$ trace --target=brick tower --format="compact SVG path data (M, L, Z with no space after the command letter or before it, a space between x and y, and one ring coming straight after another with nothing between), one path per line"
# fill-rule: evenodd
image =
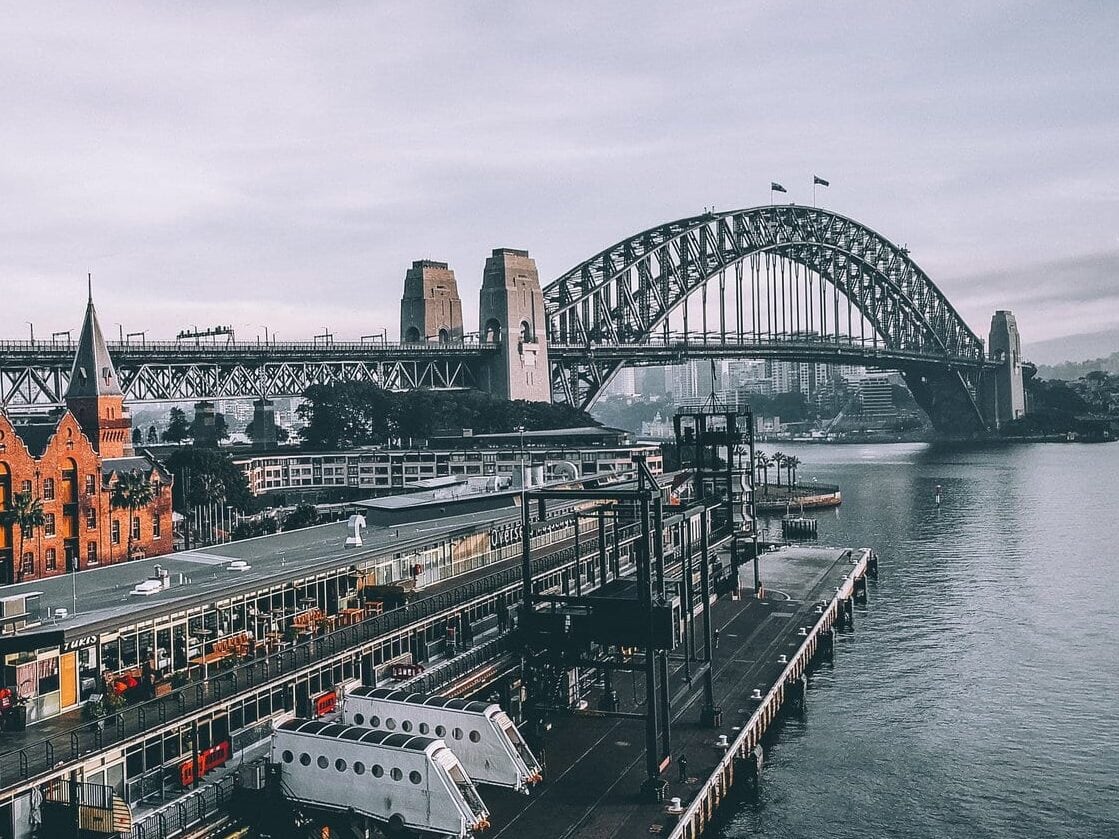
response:
M551 401L551 390L543 297L535 262L525 250L498 248L486 261L480 295L480 323L482 340L499 344L499 348L485 369L486 387L493 396L512 400Z
M130 416L124 406L124 397L100 327L90 291L87 307L65 401L86 435L102 458L117 458L132 455L131 436L132 425Z
M462 307L453 270L445 263L428 260L416 260L406 273L401 304L401 323L400 340L405 343L431 342L446 343L460 342L463 338Z

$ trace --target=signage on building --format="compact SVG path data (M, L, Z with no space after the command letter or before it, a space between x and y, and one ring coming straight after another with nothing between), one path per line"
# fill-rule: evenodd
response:
M65 641L62 648L63 652L69 652L95 645L99 639L99 635L88 635L81 637L72 639Z

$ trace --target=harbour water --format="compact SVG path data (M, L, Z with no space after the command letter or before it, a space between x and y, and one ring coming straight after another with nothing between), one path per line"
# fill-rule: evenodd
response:
M868 609L856 610L855 631L839 637L834 665L824 665L811 677L807 714L784 722L770 742L759 797L728 811L721 837L903 837L1119 837L1119 445L1025 445L1009 447L885 446L768 446L802 458L798 478L840 483L845 500L841 509L818 514L820 543L872 546L882 558L881 574ZM941 504L935 504L935 486L942 486Z

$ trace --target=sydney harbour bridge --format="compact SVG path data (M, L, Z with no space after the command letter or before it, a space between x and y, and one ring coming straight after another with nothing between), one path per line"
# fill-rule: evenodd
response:
M588 408L622 367L675 364L694 359L752 358L854 365L900 372L938 431L959 437L980 435L1023 413L1022 363L1012 314L997 313L988 345L972 331L907 250L856 221L824 209L779 205L699 215L654 227L618 242L541 287L527 252L498 248L486 264L479 332L464 335L453 273L442 263L418 261L406 277L400 343L123 342L108 345L129 402L300 396L311 384L367 380L391 389L478 387L506 397L548 399ZM11 409L62 404L74 359L69 342L0 342L0 406Z

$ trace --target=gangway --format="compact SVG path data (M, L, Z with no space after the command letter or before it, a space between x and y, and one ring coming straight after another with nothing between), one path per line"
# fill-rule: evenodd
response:
M542 779L542 769L513 722L498 704L436 696L394 689L361 686L350 690L344 698L342 716L344 723L389 732L396 731L445 738L473 781L528 793L531 786Z
M299 718L282 723L272 734L270 762L279 770L279 781L286 800L330 811L365 816L396 834L404 830L418 830L464 839L489 826L489 813L462 764L442 739Z

